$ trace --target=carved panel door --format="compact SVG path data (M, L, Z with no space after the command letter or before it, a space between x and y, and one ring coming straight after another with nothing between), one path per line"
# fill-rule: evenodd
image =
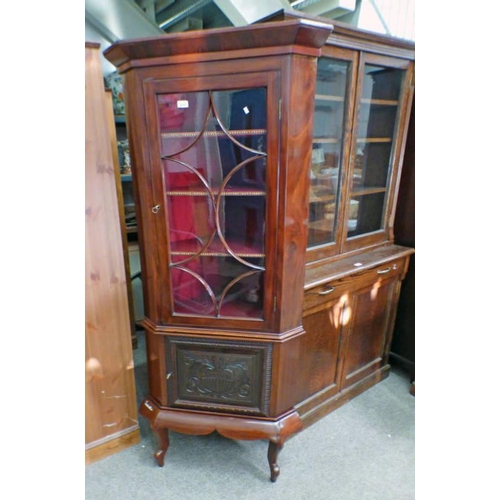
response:
M264 416L268 415L270 387L272 348L272 344L259 342L233 341L175 337L168 336L166 346L168 371L166 375L168 382L168 406L239 413Z

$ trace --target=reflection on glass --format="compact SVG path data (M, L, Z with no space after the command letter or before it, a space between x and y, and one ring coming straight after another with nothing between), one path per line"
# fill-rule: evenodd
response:
M337 204L339 185L339 180L341 176L341 160L343 137L343 128L347 80L350 63L321 56L318 61L318 65L314 119L313 146L310 177L311 183L309 203L308 247L313 247L335 242L335 236L337 225Z
M200 125L205 124L209 107L209 96L207 92L191 92L193 93L171 94L161 94L157 96L157 107L161 133L162 156L171 156L180 152L186 149L195 142L201 131Z
M390 165L393 147L393 138L398 115L400 94L404 75L403 70L372 65L366 65L364 73L362 95L359 105L358 118L358 127L352 185L351 204L358 201L358 214L355 222L350 215L348 222L348 236L351 237L379 230L383 227L383 216L390 173Z
M263 307L265 256L266 178L267 163L266 88L254 88L235 91L197 92L178 94L161 94L157 96L166 209L169 244L171 286L175 313L188 315L263 319Z

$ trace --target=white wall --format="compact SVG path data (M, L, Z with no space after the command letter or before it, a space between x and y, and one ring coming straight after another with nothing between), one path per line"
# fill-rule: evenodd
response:
M111 43L109 40L102 36L103 35L93 28L93 26L86 21L85 24L85 41L99 43L101 47L100 50L102 67L103 71L103 75L106 76L117 69L102 55L102 51L106 49Z
M363 0L359 14L358 27L369 30L415 41L415 0Z

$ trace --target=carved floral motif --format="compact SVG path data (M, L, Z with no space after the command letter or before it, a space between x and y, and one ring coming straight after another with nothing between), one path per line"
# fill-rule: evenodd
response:
M187 369L185 384L185 390L191 394L208 396L212 398L226 401L229 400L250 401L252 396L251 392L251 381L249 375L251 362L247 359L235 359L234 356L227 356L216 354L209 357L200 357L191 353L184 356L184 362Z

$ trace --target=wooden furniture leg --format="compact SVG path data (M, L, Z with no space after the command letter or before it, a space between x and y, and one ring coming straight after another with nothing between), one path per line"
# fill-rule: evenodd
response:
M276 482L280 472L280 467L278 466L277 459L279 453L283 447L283 443L277 442L269 441L268 454L268 459L270 468L271 476L270 478L272 482Z
M287 439L302 430L303 425L299 415L294 409L275 420L267 420L241 417L230 419L221 415L212 415L190 411L162 408L152 399L147 398L140 406L140 414L149 420L151 428L158 439L158 448L154 455L159 466L163 466L166 453L169 446L169 431L177 432L192 435L207 435L213 432L217 432L224 437L231 439L253 440L262 439L269 440L268 458L271 474L270 481L275 482L280 473L280 468L277 463L277 457Z
M164 467L164 458L169 446L169 434L168 429L164 428L153 427L153 430L156 435L158 439L158 448L154 455L157 462L160 467Z

